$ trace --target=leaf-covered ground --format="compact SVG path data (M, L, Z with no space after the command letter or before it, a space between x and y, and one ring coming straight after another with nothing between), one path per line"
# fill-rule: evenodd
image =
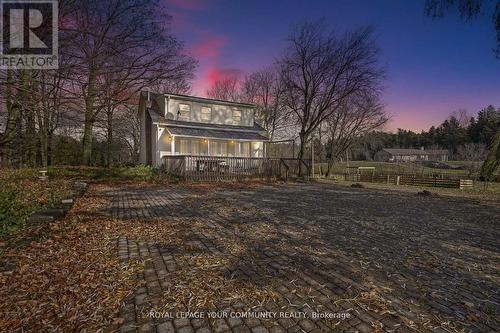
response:
M120 301L134 290L136 283L133 275L144 266L139 260L120 264L115 253L116 237L122 228L127 227L118 221L99 214L99 210L109 202L101 194L103 185L96 185L91 187L87 194L76 202L73 208L65 218L49 225L28 226L5 240L10 245L0 257L3 262L11 266L12 270L3 272L0 276L0 332L68 332L81 331L94 332L112 324L120 305Z
M27 226L4 241L8 245L0 257L5 269L0 275L0 332L67 332L124 331L172 329L179 331L203 327L215 331L230 326L244 330L285 329L290 332L303 330L383 332L388 331L484 332L498 327L498 287L499 283L497 209L469 201L368 189L357 189L321 184L271 186L232 184L222 186L191 184L161 186L143 182L93 184L64 219L48 225ZM200 310L223 309L228 307L233 310L260 308L271 311L307 311L348 312L353 316L350 320L232 321L186 320L182 322L145 318L148 310Z
M33 169L0 169L0 239L23 225L28 217L33 213L45 207L51 207L58 204L61 200L67 198L71 192L71 180L59 178L48 181L40 181L38 171Z

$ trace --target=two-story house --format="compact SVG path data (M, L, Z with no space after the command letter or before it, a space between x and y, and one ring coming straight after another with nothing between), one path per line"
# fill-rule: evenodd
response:
M162 156L176 155L212 156L229 157L265 157L265 147L264 142L268 141L265 129L255 122L255 105L190 96L174 94L160 94L148 92L142 92L140 96L139 113L141 126L140 137L140 162L148 165L161 166Z

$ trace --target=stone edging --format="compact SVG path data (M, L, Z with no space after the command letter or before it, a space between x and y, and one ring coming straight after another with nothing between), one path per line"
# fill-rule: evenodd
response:
M37 212L31 215L27 220L27 224L46 222L51 222L61 217L65 216L67 212L71 209L76 199L82 196L85 192L87 188L87 183L78 181L73 184L72 195L68 198L62 200L56 207L52 208L48 208Z

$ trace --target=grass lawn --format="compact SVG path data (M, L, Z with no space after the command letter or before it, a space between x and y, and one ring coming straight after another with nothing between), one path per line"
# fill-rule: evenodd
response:
M454 197L471 199L480 203L500 207L500 183L492 182L487 184L477 181L472 189L460 189L446 188L430 187L408 186L400 186L376 183L361 183L365 188L369 188L404 192L413 193L417 193L425 190L438 195L446 197ZM315 180L319 182L331 183L333 182L337 184L350 187L354 182L339 180L328 180L323 178L319 178Z
M344 174L348 167L375 167L375 173L392 174L406 174L429 175L450 175L468 177L468 170L442 169L431 168L416 164L410 163L400 163L402 164L384 162L364 161L351 161L348 163L344 162L340 162L333 165L332 170L332 174ZM322 169L324 174L327 169L327 163L315 163L315 173L319 174ZM462 166L466 162L456 161L446 162L447 164L455 166Z

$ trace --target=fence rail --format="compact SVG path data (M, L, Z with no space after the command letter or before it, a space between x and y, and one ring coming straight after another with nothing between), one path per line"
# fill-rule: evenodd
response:
M383 183L385 184L402 185L425 186L431 187L454 188L459 188L461 189L473 187L473 181L468 179L445 178L436 176L430 177L425 177L414 175L376 174L359 174L344 174L344 179L348 181L361 182Z
M234 157L202 156L182 155L174 155L162 157L162 165L164 170L188 180L201 181L244 180L249 179L282 179L287 180L291 177L298 176L303 176L308 178L311 171L311 164L309 160L302 160L291 158L268 158Z

